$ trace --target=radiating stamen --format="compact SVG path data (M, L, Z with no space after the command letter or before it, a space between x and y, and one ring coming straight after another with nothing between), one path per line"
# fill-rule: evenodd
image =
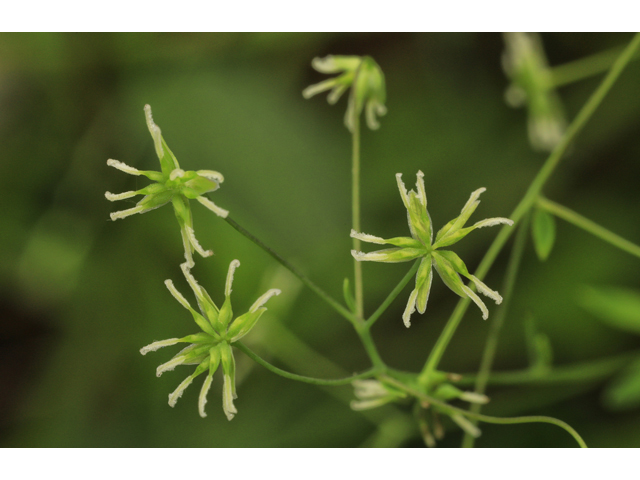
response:
M114 194L107 191L105 194L106 199L110 201L114 201L126 199L138 195L136 191L130 191L119 194Z
M482 313L483 320L487 320L489 312L487 308L480 298L469 288L464 285L460 285L465 294L481 309Z
M499 305L502 303L503 299L500 294L496 291L491 290L490 288L476 277L471 274L471 279L476 286L479 292L495 301L496 304Z
M222 174L218 172L210 170L199 170L195 172L201 176L218 183L222 183L224 182L224 178Z
M186 360L186 356L178 356L163 364L157 367L156 374L159 378L163 373L167 371L171 371L175 369L175 367L181 365Z
M191 310L192 308L188 302L181 294L176 288L171 280L167 279L164 283L170 292L179 303L186 309Z
M207 395L211 386L212 380L212 376L211 374L206 377L200 392L198 404L199 409L199 413L202 418L206 418L205 406L207 402Z
M111 159L107 159L107 165L115 168L128 174L139 176L142 173L137 169L129 166L124 163L117 160Z
M186 231L189 237L190 243L199 254L204 257L208 257L214 254L211 250L204 250L197 240L194 231L192 227L186 226Z
M407 211L410 207L409 199L407 190L402 180L402 173L397 173L396 176L398 186L401 196L402 200L404 204L407 209Z
M148 128L152 136L154 143L155 149L159 159L162 159L164 155L162 144L161 129L154 123L153 119L150 105L146 104L144 108Z
M416 186L418 190L418 197L422 204L426 207L427 205L427 201L424 180L424 175L423 173L420 169L417 174L417 179Z
M176 338L171 338L173 339L168 339L160 341L153 342L153 343L146 346L141 349L140 352L143 356L150 352L155 351L161 348L179 343L180 339Z
M233 403L233 397L231 377L225 374L223 378L223 409L226 416L229 421L237 414L237 410Z
M229 215L229 211L217 206L211 201L207 198L201 195L196 198L199 202L212 211L217 215L223 218L225 218Z
M130 209L125 210L111 213L110 216L113 221L125 218L134 214L141 213L145 211L145 207L141 206L137 206Z
M240 266L239 260L235 259L230 263L229 267L225 285L225 296L227 297L231 295L232 289L231 289L236 268Z
M278 289L270 289L255 301L251 307L250 312L254 313L268 301L271 297L279 295L282 291Z
M174 407L177 401L182 395L184 391L192 382L194 378L193 376L189 376L177 387L175 391L169 394L169 406Z
M414 289L411 293L404 312L402 316L403 322L408 329L411 325L410 316L415 312L418 290Z
M359 239L359 240L371 243L382 244L386 244L386 242L383 238L375 236L368 234L356 232L354 229L352 229L350 235L353 238Z

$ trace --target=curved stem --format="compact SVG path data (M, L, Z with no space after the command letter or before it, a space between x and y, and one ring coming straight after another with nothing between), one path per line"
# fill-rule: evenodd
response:
M539 197L536 204L541 208L554 215L586 231L612 245L634 256L640 258L640 247L590 220L567 208L543 197Z
M567 423L553 417L541 416L500 417L496 417L479 414L455 407L436 399L416 390L389 376L383 375L385 381L403 390L424 402L436 407L444 413L448 415L455 414L459 414L470 418L488 423L501 424L542 423L549 423L558 426L568 432L574 438L581 448L587 448L586 444L580 435Z
M588 121L640 46L640 33L637 33L611 68L609 72L570 125L562 139L550 155L536 176L522 199L509 217L516 223L529 211L537 199L544 185L555 169L569 146ZM420 381L426 383L437 366L460 322L471 300L465 297L459 301L429 356L420 375ZM508 226L504 226L498 234L486 253L475 274L480 280L484 278L512 232Z
M350 384L353 380L372 377L377 374L377 369L373 368L364 372L346 378L338 379L321 379L299 375L278 368L263 359L241 342L236 342L232 345L239 349L257 363L274 373L289 379L316 385L333 386L345 385Z
M622 51L622 48L618 47L590 55L552 68L550 70L552 86L556 88L579 81L604 72L608 70ZM639 55L637 51L632 58L637 59Z
M490 375L498 344L499 335L505 320L511 300L521 261L526 243L529 223L527 215L519 227L509 261L503 287L504 297L503 303L489 326L489 331L475 384L475 393L484 394ZM472 448L476 439L466 431L462 442L462 447L468 448ZM481 409L481 404L472 404L470 408L471 412L478 414Z
M386 310L397 296L399 295L405 286L406 286L416 273L420 263L420 259L414 263L411 269L407 272L403 278L387 297L374 313L366 320L366 325L370 328Z
M257 245L270 255L283 266L297 277L309 288L341 315L355 325L356 319L348 309L344 307L318 286L277 253L252 234L245 229L229 216L226 216L225 221L240 233Z
M624 367L634 360L640 358L640 351L628 352L612 357L556 367L543 374L526 369L525 370L498 372L492 373L488 382L490 385L502 386L541 385L548 385L587 382L596 381L607 377ZM473 385L477 380L477 376L471 375L464 375L455 385L462 386Z

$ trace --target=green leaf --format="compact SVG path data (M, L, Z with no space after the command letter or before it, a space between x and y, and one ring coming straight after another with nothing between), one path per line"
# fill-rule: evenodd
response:
M584 287L578 294L578 303L597 318L613 328L637 334L640 334L640 292L636 290L627 289L615 287L594 288L590 287Z
M625 410L640 407L640 360L636 360L624 369L611 381L602 394L602 401L606 408L616 411Z
M525 320L525 338L529 357L530 369L534 374L542 375L548 372L552 366L553 354L551 344L548 336L538 330L535 320L532 316L528 316Z
M541 209L536 209L533 215L532 228L532 237L536 253L541 261L545 261L548 257L552 249L555 239L555 219L551 214Z
M349 278L345 278L343 284L343 293L345 301L347 305L351 312L355 313L356 311L355 299L351 291L350 286Z

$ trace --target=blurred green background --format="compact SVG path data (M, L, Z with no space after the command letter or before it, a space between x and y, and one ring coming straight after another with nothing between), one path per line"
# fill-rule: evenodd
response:
M423 446L409 408L398 406L356 413L349 409L352 387L320 388L287 380L261 368L238 351L238 415L228 423L221 409L221 377L215 375L204 420L197 415L198 379L172 410L166 397L194 367L182 367L156 379L155 368L173 355L178 347L141 356L138 350L153 341L197 332L192 320L162 284L169 277L187 298L194 299L178 267L184 256L177 223L169 207L111 223L108 213L134 206L126 201L110 204L103 194L143 188L147 179L125 175L105 164L112 157L142 170L160 170L142 108L151 103L156 123L184 169L215 169L226 176L221 189L209 196L243 225L305 272L332 295L341 299L343 278L350 276L350 137L342 122L347 99L332 107L322 98L302 99L302 89L325 78L310 68L311 58L328 54L372 55L386 74L388 115L381 118L382 129L362 135L362 230L385 238L409 234L394 175L402 171L408 187L419 169L424 172L430 212L436 229L458 214L473 189L488 188L473 220L509 215L547 156L529 148L525 111L508 108L503 98L508 82L501 68L502 37L497 34L165 34L0 34L0 201L0 445L14 447L286 447ZM547 262L539 262L529 242L495 363L498 371L527 368L524 320L532 316L553 347L555 366L597 360L640 349L640 335L613 328L579 303L585 286L640 289L640 261L559 220L556 245ZM246 343L274 364L297 373L333 379L369 368L367 358L350 326L258 248L197 203L192 203L196 237L216 254L212 259L196 258L195 277L219 301L228 265L234 257L242 261L234 285L234 310L242 314L267 287L283 288ZM640 242L640 61L629 65L545 189L545 194L636 243ZM640 447L640 402L622 406L603 401L611 374L584 382L538 386L490 388L486 413L495 415L538 414L556 416L574 426L590 446ZM372 330L384 360L394 368L419 371L458 298L439 281L434 282L427 311L407 330L400 319L411 287L401 294ZM483 425L478 447L574 446L571 437L553 425ZM441 364L446 371L476 372L489 325L471 306ZM551 66L628 43L630 34L570 34L542 35ZM370 314L403 276L409 264L364 264L366 311ZM454 248L474 271L498 229L480 229ZM572 119L602 78L597 76L560 89L568 119ZM500 290L508 251L502 253L487 279L487 285ZM461 432L449 425L442 446L459 446Z

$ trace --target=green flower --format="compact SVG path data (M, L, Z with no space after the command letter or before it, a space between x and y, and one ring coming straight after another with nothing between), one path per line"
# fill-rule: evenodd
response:
M566 122L561 102L553 84L552 75L546 59L540 36L534 33L516 33L504 33L506 49L503 58L503 68L512 81L505 94L506 102L513 107L519 107L526 104L528 111L528 132L530 143L535 150L550 151L555 147L562 137L566 128Z
M135 191L130 191L119 194L105 193L106 198L111 201L123 200L139 195L146 195L132 208L116 212L110 214L112 220L121 219L137 213L144 213L162 206L171 201L180 226L187 264L192 268L194 264L192 255L194 250L204 257L212 255L212 250L205 251L200 245L196 239L193 228L193 223L189 200L195 199L219 216L225 218L229 212L217 206L203 195L207 193L218 189L224 178L219 172L209 170L185 171L180 168L177 160L162 137L160 128L153 122L150 105L145 105L144 109L149 130L152 136L161 167L161 172L153 171L140 171L117 160L109 159L106 164L128 174L137 176L142 175L155 182L142 189Z
M341 75L307 87L303 92L304 98L308 99L319 93L329 90L328 103L335 104L347 89L351 88L348 105L345 117L345 126L353 133L356 120L365 108L366 125L373 130L380 128L376 116L384 116L387 111L385 104L386 99L385 80L384 75L378 64L369 56L362 57L356 56L338 56L330 55L322 59L317 57L312 60L312 67L319 72L327 74L341 73Z
M513 221L505 218L491 218L480 221L469 227L463 228L465 224L480 202L477 197L487 189L481 188L473 192L462 210L460 215L445 225L437 234L434 243L431 220L428 212L423 173L418 171L416 184L417 192L411 189L408 193L399 173L395 174L402 200L408 212L408 223L412 237L399 237L385 239L351 230L351 237L375 244L389 244L395 247L367 253L351 251L354 258L359 261L372 261L389 263L404 262L422 258L417 272L415 289L411 293L403 317L406 328L410 326L410 317L417 307L420 314L425 312L432 281L432 267L434 267L447 287L462 297L469 297L481 309L484 320L488 319L488 310L482 301L470 288L463 284L459 275L463 275L475 284L479 292L494 300L498 304L502 302L502 297L468 272L467 267L457 254L449 250L440 250L459 241L475 229L500 224L513 225Z
M182 270L196 297L201 314L193 309L188 302L177 290L171 280L166 280L165 284L171 293L181 305L190 311L197 325L201 328L202 332L180 338L174 338L155 342L142 348L139 352L143 355L160 348L181 343L190 343L169 361L159 366L156 371L158 377L164 372L172 370L179 365L197 365L195 372L186 378L169 397L169 405L173 408L184 391L197 376L208 370L208 374L203 384L199 398L199 412L201 417L206 417L205 406L213 375L221 363L223 371L223 410L229 421L238 413L232 401L237 398L235 384L235 362L231 345L242 338L250 331L267 308L263 306L271 297L282 293L277 289L270 289L257 300L247 312L234 320L230 298L232 282L235 270L241 263L235 259L230 263L225 286L225 301L219 309L207 293L194 279L186 263L181 265Z

